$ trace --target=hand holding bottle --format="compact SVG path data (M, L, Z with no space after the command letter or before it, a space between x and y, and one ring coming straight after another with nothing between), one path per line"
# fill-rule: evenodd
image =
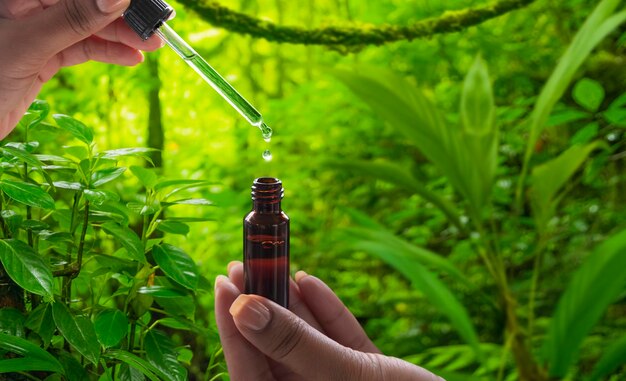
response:
M365 333L356 319L327 285L317 278L301 271L296 274L296 281L291 280L289 310L283 308L269 300L259 296L241 294L243 287L243 265L239 262L232 262L229 266L229 277L218 276L215 286L215 308L216 318L230 376L233 381L248 380L348 380L370 381L389 380L435 381L441 379L426 370L399 359L382 355Z
M154 50L162 46L162 41L156 37L144 42L128 27L120 17L129 4L131 0L0 0L0 83L0 139L4 138L14 127L37 95L44 83L53 77L61 67L76 65L90 60L130 66L140 63L144 59L139 50Z

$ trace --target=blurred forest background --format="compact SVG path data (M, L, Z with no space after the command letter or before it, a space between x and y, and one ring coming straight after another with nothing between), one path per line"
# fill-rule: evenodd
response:
M557 82L562 88L544 121L536 116L539 95L559 62L564 61L567 48L599 2L587 0L500 1L518 7L452 32L382 44L318 45L279 43L214 25L202 10L210 2L172 1L177 17L168 23L261 112L275 133L269 144L169 48L146 54L146 62L132 69L95 63L64 69L46 85L38 98L49 102L52 112L70 115L93 128L98 151L130 147L153 147L163 150L151 157L163 178L208 180L212 185L195 191L194 196L210 200L215 206L182 205L172 215L209 218L213 221L189 223L188 234L166 234L165 240L184 249L198 264L200 274L212 283L216 275L225 273L228 262L242 258L242 218L250 209L250 185L256 176L280 177L285 189L283 208L291 218L291 269L315 275L331 286L363 325L368 334L385 354L400 357L441 373L447 380L499 380L564 378L574 380L591 378L617 380L626 378L626 286L624 258L626 219L626 26L618 21L586 53L574 52L571 77ZM355 27L367 31L378 25L411 25L426 18L463 17L463 10L492 3L468 0L361 1L351 0L221 0L221 5L258 19L300 28ZM195 320L207 333L190 343L188 334L173 334L175 342L193 353L183 360L192 379L227 378L213 319L213 291L198 293ZM419 118L437 108L441 126L456 126L483 120L475 129L491 141L460 139L467 155L458 157L439 151L441 163L409 130L426 123ZM59 153L73 138L48 132L44 127L36 139L41 142L38 153ZM111 189L128 203L142 187L128 170ZM613 253L610 264L584 274L575 272L590 256ZM488 177L479 188L464 185L463 173ZM616 1L604 18L624 13L624 3ZM414 117L397 106L404 101L418 109ZM475 98L482 115L462 110ZM573 349L564 360L554 353L565 346ZM567 288L571 310L558 303ZM580 285L590 286L579 290L568 287L576 275ZM261 152L270 147L274 159L265 162ZM122 159L125 166L146 163L137 159ZM575 339L558 329L582 332ZM22 139L18 130L8 140Z

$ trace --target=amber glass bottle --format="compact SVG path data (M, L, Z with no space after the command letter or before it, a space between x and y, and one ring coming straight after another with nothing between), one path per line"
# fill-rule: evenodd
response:
M284 192L281 180L274 178L257 178L252 185L252 193L253 209L244 219L244 274L245 294L257 294L272 300L283 307L288 308L289 286L289 218L281 209L281 202Z

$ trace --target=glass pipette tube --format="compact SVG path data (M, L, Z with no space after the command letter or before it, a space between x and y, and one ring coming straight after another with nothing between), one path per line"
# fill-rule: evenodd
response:
M171 48L216 91L236 110L252 125L261 129L264 139L268 141L271 138L272 132L271 128L264 122L260 113L242 96L212 67L165 22L154 32Z

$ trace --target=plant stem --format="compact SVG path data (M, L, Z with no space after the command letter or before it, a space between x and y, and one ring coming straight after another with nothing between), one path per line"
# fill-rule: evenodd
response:
M82 265L83 254L85 241L86 232L88 227L89 211L89 201L86 199L84 209L83 224L81 232L79 246L77 254L77 272L74 277L78 276L80 272Z
M129 352L133 353L134 351L134 347L136 331L136 321L133 321L131 324L131 328L129 336L129 346L128 348Z
M537 286L538 288L539 277L543 260L543 255L547 240L544 235L540 235L538 244L534 252L534 259L533 272L530 292L528 306L528 324L527 329L529 337L533 337L532 336L534 325L534 314L536 294Z

